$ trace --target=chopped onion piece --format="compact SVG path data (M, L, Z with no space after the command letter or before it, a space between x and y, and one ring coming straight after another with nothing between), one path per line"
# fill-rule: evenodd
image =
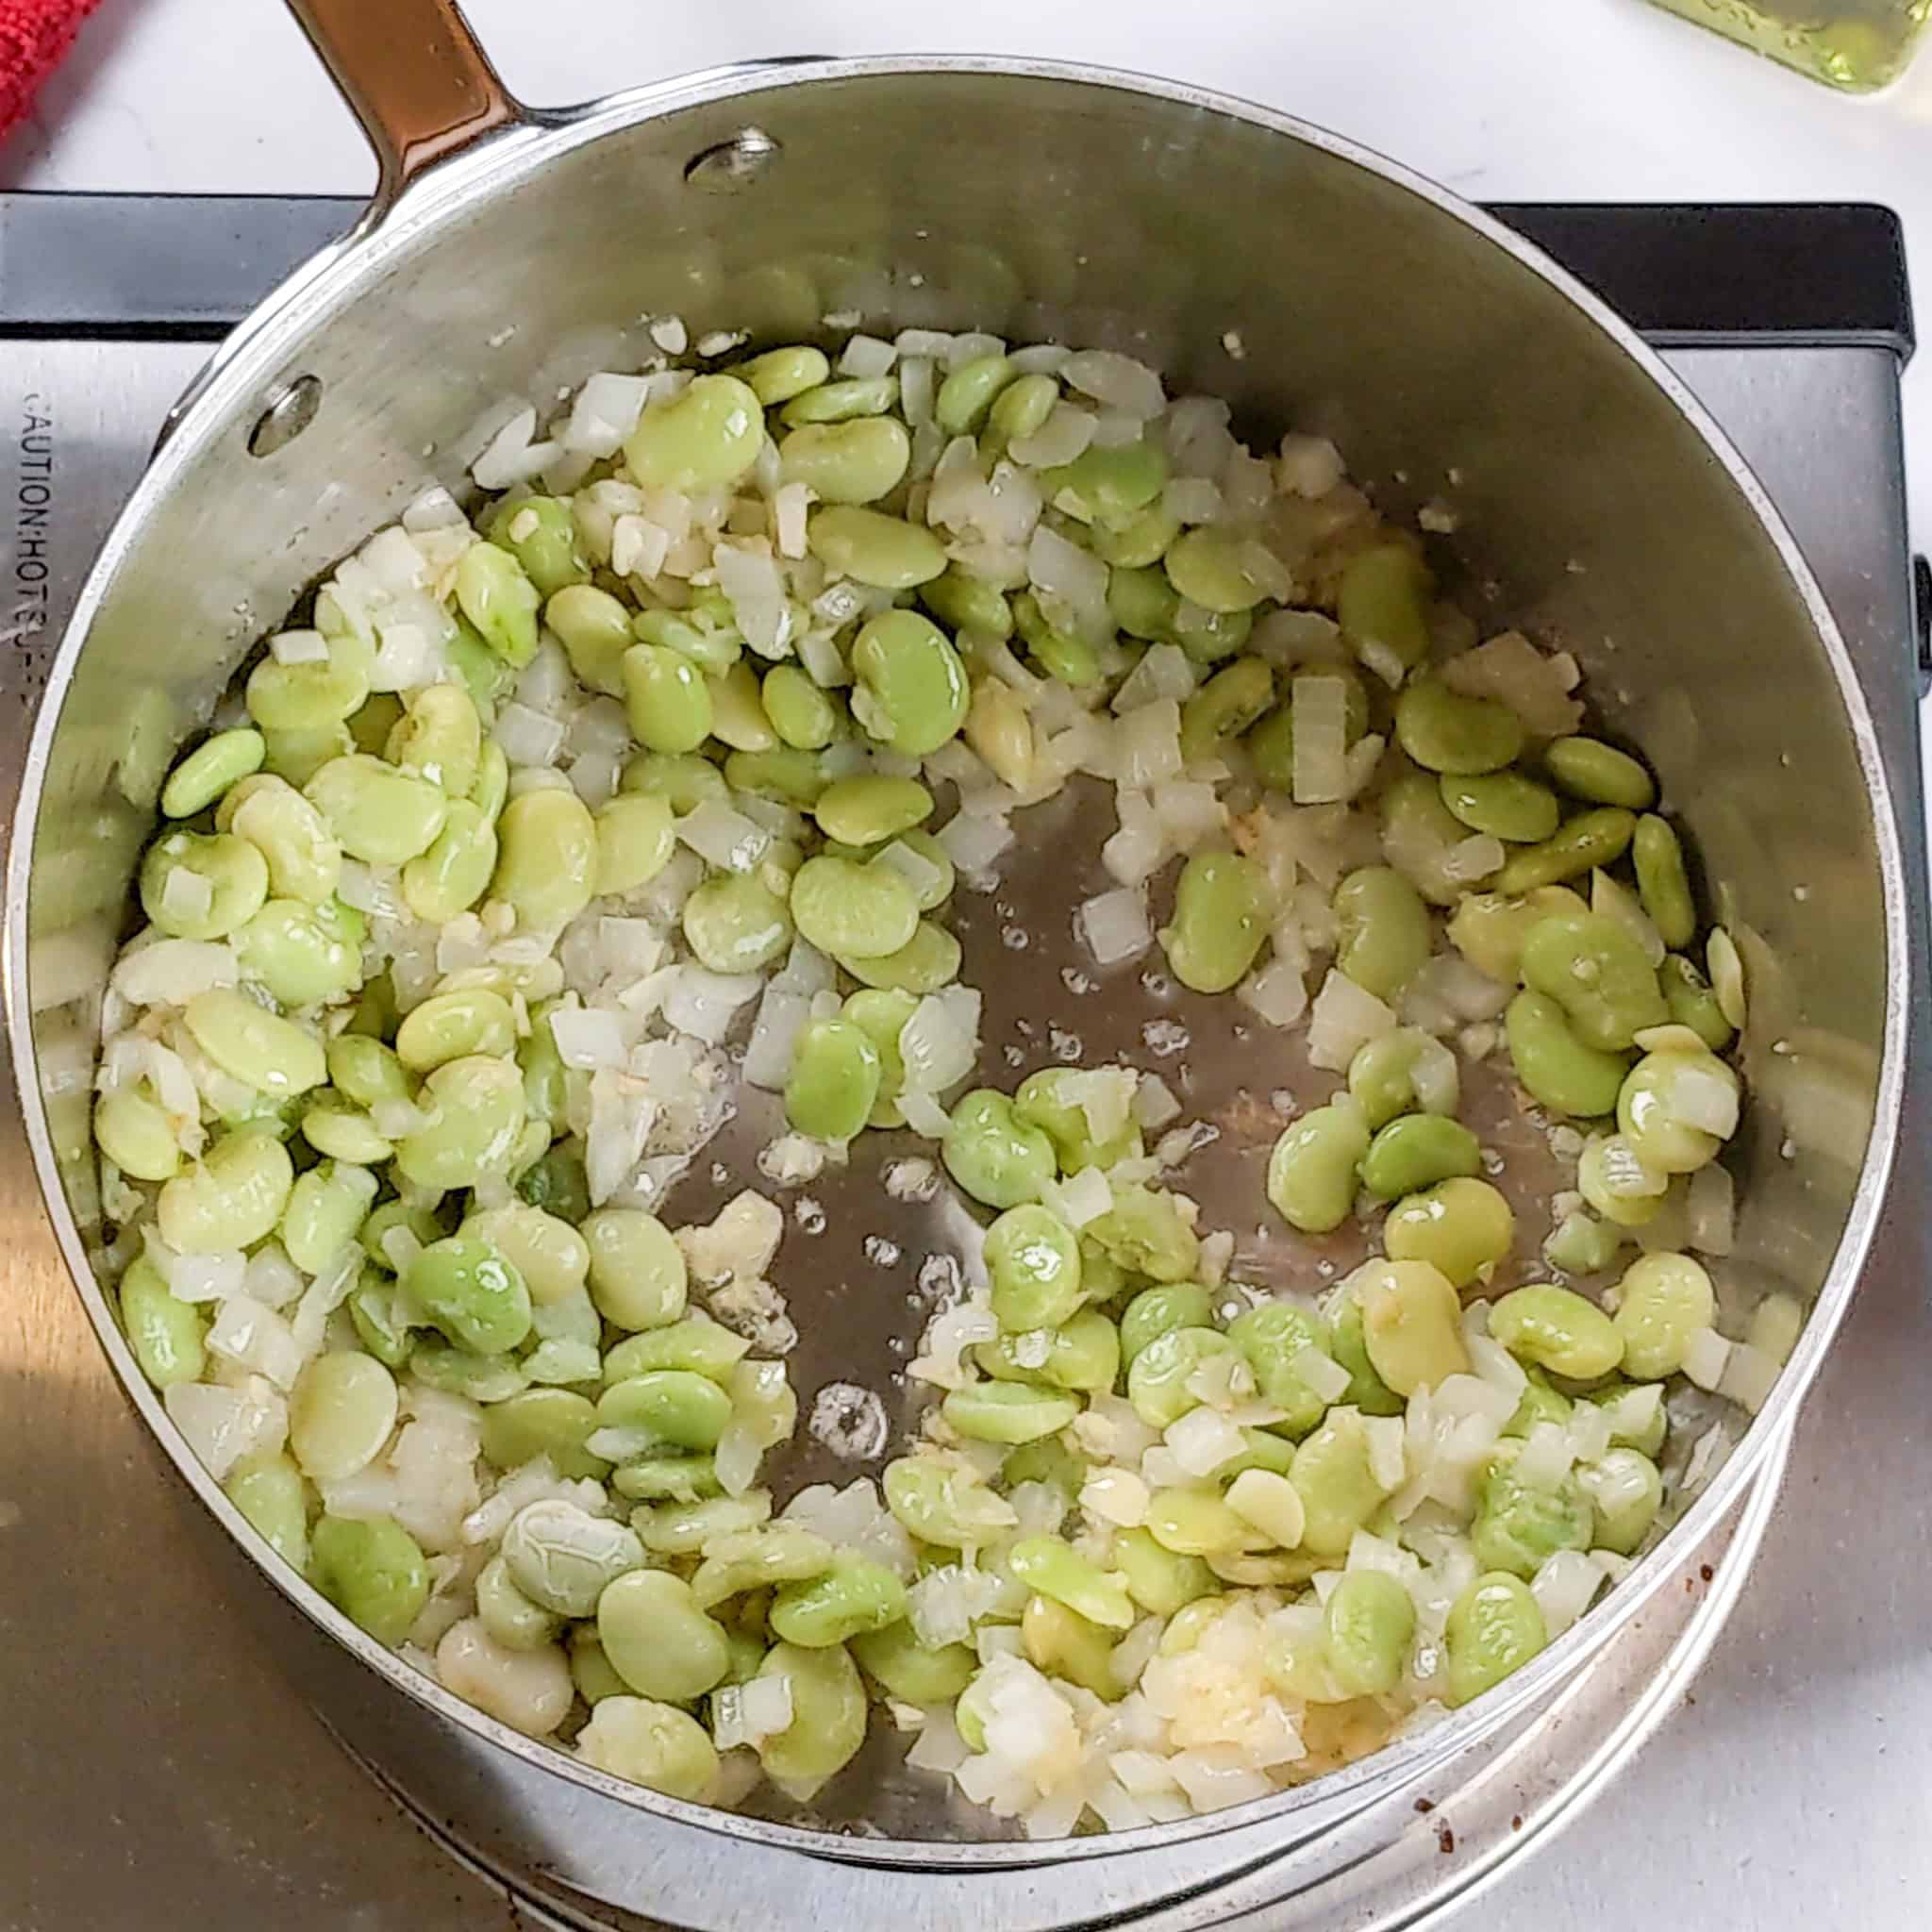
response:
M1183 767L1179 741L1180 717L1178 702L1172 698L1158 698L1121 717L1115 727L1115 767L1119 784L1138 790L1149 790L1178 776Z
M1343 1073L1360 1045L1396 1028L1396 1015L1388 1006L1337 970L1328 971L1311 1008L1307 1042L1308 1057L1314 1067Z
M1147 1485L1136 1472L1122 1467L1103 1467L1090 1472L1076 1499L1084 1511L1120 1528L1137 1527L1144 1522L1151 1496Z
M1334 443L1326 439L1308 435L1291 433L1282 437L1275 472L1277 487L1282 493L1311 499L1324 498L1344 479L1344 462Z
M1084 901L1075 913L1075 929L1100 967L1108 967L1141 955L1152 942L1153 933L1143 892L1132 888L1123 887Z
M516 701L504 706L497 717L491 735L512 765L541 768L555 765L564 741L567 729L562 722Z
M946 883L946 874L942 869L902 839L895 839L881 849L872 862L902 878L921 903L926 903Z
M908 1366L908 1374L941 1387L956 1388L970 1379L962 1359L965 1350L977 1342L997 1341L1000 1329L989 1307L974 1303L941 1310L930 1323L921 1344L921 1356Z
M1286 1028L1296 1024L1309 1008L1303 970L1292 962L1278 958L1242 980L1236 996L1268 1024Z
M971 1073L977 1058L980 994L968 989L954 986L941 994L924 996L900 1030L898 1046L905 1068L905 1087L935 1093L958 1083Z
M1737 945L1725 929L1720 926L1712 929L1707 943L1707 966L1711 986L1724 1019L1739 1032L1744 1029L1747 1017L1743 966Z
M908 425L916 430L933 428L933 414L936 388L933 353L907 353L902 341L899 369L901 410ZM907 330L901 335L925 333Z
M612 527L610 559L612 570L620 575L656 576L664 569L674 543L669 530L639 514L617 516Z
M1187 853L1208 839L1219 837L1225 830L1227 815L1212 783L1200 780L1180 780L1160 785L1152 795L1153 811L1170 849Z
M1672 1088L1672 1110L1680 1121L1723 1140L1736 1132L1739 1116L1739 1089L1728 1070L1710 1071L1694 1064L1679 1071Z
M1193 1477L1206 1476L1246 1452L1246 1441L1240 1430L1216 1410L1205 1405L1192 1409L1169 1425L1164 1434L1164 1443L1181 1468Z
M1407 1474L1407 1441L1404 1419L1397 1417L1366 1418L1363 1424L1371 1474L1379 1486L1391 1492L1401 1486Z
M950 1124L950 1116L946 1108L931 1094L920 1090L906 1090L900 1096L900 1105L907 1125L910 1130L926 1138L935 1139L942 1137Z
M305 1278L290 1259L279 1242L270 1240L247 1257L242 1281L243 1291L262 1306L280 1310L299 1298L306 1285Z
M1568 1474L1572 1465L1572 1453L1566 1428L1553 1422L1539 1422L1532 1426L1511 1469L1512 1475L1526 1487L1539 1490L1553 1488Z
M532 472L525 468L536 421L535 408L525 405L497 430L471 466L471 475L480 490L502 491L525 479Z
M1104 350L1088 350L1070 355L1060 368L1066 382L1108 408L1143 421L1160 415L1167 404L1160 377L1145 364L1124 355Z
M723 1041L740 1009L760 992L763 982L758 974L720 974L689 963L675 970L676 976L663 1003L664 1018L674 1028L715 1046Z
M712 867L738 873L749 872L763 858L771 843L771 835L750 818L715 799L704 799L688 814L675 822L677 838Z
M1566 1428L1568 1451L1573 1462L1586 1464L1599 1461L1611 1446L1613 1430L1609 1414L1604 1407L1587 1400L1579 1400L1574 1404Z
M1352 1382L1351 1373L1324 1350L1312 1345L1299 1350L1290 1364L1291 1371L1324 1404L1332 1405L1341 1401Z
M558 1008L549 1014L550 1027L559 1058L568 1067L589 1071L601 1067L621 1068L625 1064L627 1049L622 1025L616 1013L605 1009Z
M1115 794L1121 827L1103 843L1102 861L1107 873L1125 886L1139 886L1158 870L1169 855L1165 832L1145 793L1123 787Z
M832 961L804 940L794 938L784 966L775 976L774 984L808 996L821 991L835 990L837 982L837 970Z
M1077 1230L1109 1211L1113 1204L1112 1190L1104 1173L1096 1167L1086 1167L1063 1182L1053 1185L1053 1208L1062 1220Z
M947 442L934 469L926 500L926 521L933 525L957 529L978 528L990 513L990 491L979 467L975 444L971 437L958 436Z
M788 655L795 626L794 615L786 596L783 574L762 539L719 543L712 557L718 584L730 602L736 621L752 649L769 659Z
M204 991L235 986L239 978L239 963L231 947L225 943L180 939L163 939L124 955L111 973L110 983L120 996L134 1006L182 1006Z
M327 641L319 631L308 629L280 631L270 638L269 646L272 657L278 664L292 665L308 662L326 662L330 656Z
M571 414L558 440L563 450L595 458L613 457L635 427L643 408L650 377L599 372L588 377L576 393ZM655 341L659 330L669 331L676 318L666 318L651 325Z
M1272 611L1255 625L1247 647L1250 653L1285 668L1346 665L1351 658L1336 621L1317 611L1290 608Z
M1340 801L1346 793L1345 751L1347 685L1339 677L1317 674L1292 679L1291 699L1294 720L1292 786L1295 803L1307 805Z
M467 519L450 492L441 485L431 485L425 489L403 511L401 521L403 528L412 534L451 529L468 529Z
M1033 468L1051 468L1068 464L1083 454L1093 441L1097 422L1092 412L1064 400L1057 403L1043 425L1030 436L1016 439L1008 446L1014 461Z
M1505 1392L1513 1402L1519 1401L1523 1391L1527 1385L1526 1373L1509 1353L1486 1334L1465 1332L1465 1345L1477 1376Z
M1571 683L1560 667L1518 632L1506 632L1447 661L1441 674L1448 687L1467 695L1495 698L1513 709L1535 737L1556 737L1574 732L1582 721L1583 707L1568 694Z
M1749 1342L1740 1342L1732 1346L1717 1389L1720 1395L1740 1405L1754 1415L1760 1410L1777 1380L1781 1365L1774 1355Z
M1687 1245L1712 1257L1731 1255L1735 1242L1735 1191L1731 1174L1714 1162L1697 1171L1690 1178L1687 1198Z
M1177 1118L1182 1110L1180 1103L1167 1084L1158 1074L1142 1073L1138 1076L1131 1107L1132 1118L1142 1127L1149 1130L1159 1129Z
M1459 1073L1454 1053L1440 1041L1425 1037L1425 1043L1420 1043L1410 1070L1410 1083L1420 1109L1424 1112L1453 1117L1459 1104Z
M249 1375L239 1388L204 1383L175 1383L164 1391L163 1402L171 1420L211 1475L222 1481L243 1457L279 1448L287 1434L287 1408L283 1398L264 1377Z
M778 554L787 558L803 558L807 554L808 511L814 494L806 484L794 482L782 484L774 497L774 524Z
M1663 1405L1664 1391L1661 1384L1653 1383L1636 1386L1598 1405L1614 1437L1641 1438L1653 1428Z
M1176 645L1158 643L1149 646L1117 691L1109 707L1118 717L1159 699L1181 700L1191 694L1197 683L1195 669L1184 651Z
M840 376L868 379L884 375L891 370L900 353L895 343L862 333L856 333L849 338L835 368Z
M1209 524L1220 520L1224 508L1222 491L1216 482L1206 476L1176 475L1169 480L1163 490L1161 507L1168 515L1184 524Z
M1530 1587L1541 1614L1548 1638L1553 1641L1579 1619L1606 1580L1605 1574L1588 1554L1574 1550L1560 1550L1552 1555L1539 1568Z
M1441 871L1444 879L1460 884L1473 885L1491 876L1503 867L1507 855L1500 841L1490 835L1474 835L1457 842L1441 855Z
M1716 1391L1722 1384L1733 1345L1714 1328L1707 1326L1692 1333L1687 1342L1684 1353L1683 1371L1687 1377L1697 1386L1708 1391Z
M1111 634L1112 625L1106 601L1109 571L1105 563L1041 523L1033 527L1027 550L1026 565L1029 581L1042 597L1062 606L1080 636L1096 640Z
M958 872L971 879L982 879L990 875L995 863L1014 842L1015 836L1006 817L996 813L983 813L961 810L937 834L938 841Z
M163 1270L170 1292L178 1300L191 1303L220 1301L242 1294L248 1259L240 1250L174 1256Z
M178 923L196 923L207 918L213 904L213 884L206 876L184 866L176 865L169 872L162 885L160 902L162 910Z

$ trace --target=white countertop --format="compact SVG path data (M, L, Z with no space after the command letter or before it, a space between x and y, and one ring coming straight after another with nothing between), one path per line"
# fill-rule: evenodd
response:
M1842 98L1629 0L1120 0L1101 8L1044 0L987 0L944 9L834 0L468 0L468 10L512 88L533 102L558 103L695 68L780 53L975 49L1080 58L1158 72L1267 101L1388 153L1475 199L1869 200L1898 208L1924 284L1932 288L1932 51L1905 83L1873 101ZM1817 1526L1857 1513L1862 1465L1841 1455L1827 1486L1810 1475L1787 1538L1782 1596L1761 1597L1698 1692L1738 1759L1707 1786L1688 1757L1607 1792L1567 1857L1517 1869L1457 1923L1497 1929L1554 1924L1653 1924L1670 1911L1706 1927L1762 1926L1779 1898L1806 1924L1887 1931L1922 1923L1923 1790L1904 1738L1885 1736L1924 1664L1906 1596L1837 1605ZM361 193L374 179L363 142L293 24L274 0L105 0L67 66L43 93L31 124L0 147L0 188ZM1931 351L1907 379L1907 434L1919 547L1932 549ZM1790 1661L1805 1642L1836 1651L1842 1722L1807 1730ZM1838 1378L1812 1406L1812 1419L1891 1366L1890 1401L1907 1403L1908 1362L1868 1336L1862 1358L1837 1356ZM248 1864L198 1816L173 1836L246 1875ZM211 78L215 44L244 85ZM1860 1771L1892 1799L1858 1796ZM1909 1453L1880 1474L1903 1483ZM1615 1866L1631 1843L1655 1856Z
M513 90L535 103L559 103L701 67L784 53L963 50L1033 53L1157 72L1262 100L1370 144L1475 199L1835 199L1883 202L1900 210L1922 281L1932 276L1932 51L1896 87L1873 99L1844 98L1632 0L1215 0L1204 8L1159 0L1113 0L1105 8L984 0L970 8L908 7L901 0L741 0L700 7L671 0L469 0L468 12ZM374 171L358 133L288 13L263 0L105 0L26 125L0 148L0 187L168 192L361 192ZM1907 435L1918 545L1932 548L1932 376L1924 358L1906 379ZM209 75L209 48L219 41L225 71L248 75L247 86L224 90Z

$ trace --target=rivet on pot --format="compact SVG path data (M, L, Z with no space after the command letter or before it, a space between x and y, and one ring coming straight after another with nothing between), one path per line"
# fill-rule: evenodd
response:
M777 141L756 126L746 126L730 139L697 153L685 167L685 179L689 184L704 192L720 194L738 192L752 183L778 159L783 150Z
M247 447L250 454L261 458L278 452L302 433L316 417L322 397L322 382L312 375L304 374L277 387L249 433Z

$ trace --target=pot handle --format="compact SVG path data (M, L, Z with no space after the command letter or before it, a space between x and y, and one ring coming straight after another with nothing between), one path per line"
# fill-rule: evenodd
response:
M384 208L419 175L492 131L521 122L524 113L487 58L455 0L287 0L374 147L380 170L375 208Z

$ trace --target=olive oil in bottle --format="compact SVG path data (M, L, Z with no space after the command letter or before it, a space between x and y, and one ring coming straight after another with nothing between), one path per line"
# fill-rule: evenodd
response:
M1932 17L1932 0L1655 0L1666 9L1719 32L1817 79L1850 92L1868 92L1883 86L1902 73Z

